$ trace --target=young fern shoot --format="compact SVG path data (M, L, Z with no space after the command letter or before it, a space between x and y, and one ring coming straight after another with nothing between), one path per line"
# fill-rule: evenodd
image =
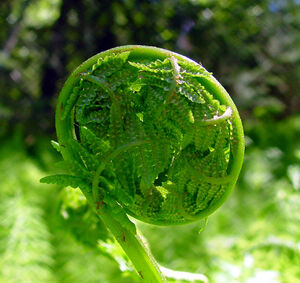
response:
M206 217L216 210L226 199L235 185L242 165L244 152L244 141L242 125L236 108L229 95L213 76L200 65L185 57L167 50L152 47L134 45L115 48L95 55L78 67L67 80L59 96L56 113L56 126L58 143L53 143L56 149L60 151L64 159L62 166L67 170L69 174L60 174L43 178L41 182L79 187L86 197L89 203L118 241L130 259L143 282L166 282L153 258L140 240L133 223L129 220L128 215L145 222L158 225L173 225L190 223Z

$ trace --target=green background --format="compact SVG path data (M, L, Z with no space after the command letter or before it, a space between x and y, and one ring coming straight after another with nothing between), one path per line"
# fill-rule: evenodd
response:
M163 266L178 270L205 274L212 283L240 282L251 283L300 282L300 41L300 0L262 0L256 1L218 0L122 0L101 1L95 0L1 0L0 5L0 282L132 282L131 278L121 274L118 263L110 258L107 252L113 245L98 245L97 240L109 237L87 208L84 200L78 191L39 184L39 178L56 171L54 164L61 158L50 145L50 139L55 139L54 110L58 94L65 80L75 67L94 54L119 45L136 44L151 45L172 50L202 63L220 82L227 90L236 104L244 124L246 144L245 162L237 185L227 202L210 217L204 230L200 232L203 223L174 227L157 227L138 223L156 258ZM113 254L122 261L122 254L117 250L111 250Z

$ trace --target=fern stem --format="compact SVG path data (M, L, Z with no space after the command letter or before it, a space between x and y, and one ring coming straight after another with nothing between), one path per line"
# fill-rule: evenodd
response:
M159 269L158 265L147 247L143 243L141 238L138 233L134 234L129 231L121 226L113 217L108 210L106 210L105 206L100 206L97 210L98 215L106 226L114 236L126 254L133 264L136 270L143 282L150 283L163 283L167 282Z
M131 261L142 282L149 283L165 283L167 282L165 278L161 272L157 263L152 255L150 251L143 242L141 236L136 232L135 234L124 228L120 224L110 213L105 204L95 205L96 202L92 195L86 191L82 190L88 201L93 209L104 224L108 228L122 248L128 257Z

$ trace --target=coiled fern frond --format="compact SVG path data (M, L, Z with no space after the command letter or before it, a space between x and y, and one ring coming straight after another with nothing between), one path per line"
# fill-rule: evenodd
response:
M72 176L63 175L54 177L56 182L67 185L91 188L97 171L97 187L105 197L114 199L131 215L146 222L165 225L186 223L197 220L210 214L226 199L237 179L243 159L243 135L241 123L236 109L228 94L202 66L184 57L166 50L141 46L126 46L96 55L79 67L68 80L59 98L56 121L58 131L59 147L65 156L65 166L72 172Z
M43 182L80 187L84 194L99 205L105 205L117 221L125 228L134 232L135 226L128 220L126 213L145 222L161 225L185 224L208 216L223 203L236 183L243 160L244 146L243 130L236 107L223 87L202 66L183 56L163 49L143 46L124 46L103 52L91 58L78 67L69 78L60 94L57 106L56 123L58 142L52 145L62 153L65 161L60 165L69 170L68 174L55 175L44 178Z

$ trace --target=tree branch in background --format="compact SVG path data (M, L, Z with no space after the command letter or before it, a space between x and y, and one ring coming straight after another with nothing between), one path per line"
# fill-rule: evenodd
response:
M21 23L24 17L26 9L29 6L30 0L24 0L22 3L19 14L16 21L11 28L8 38L5 43L2 51L5 58L8 58L16 45L16 44L18 40L18 36L21 29Z

